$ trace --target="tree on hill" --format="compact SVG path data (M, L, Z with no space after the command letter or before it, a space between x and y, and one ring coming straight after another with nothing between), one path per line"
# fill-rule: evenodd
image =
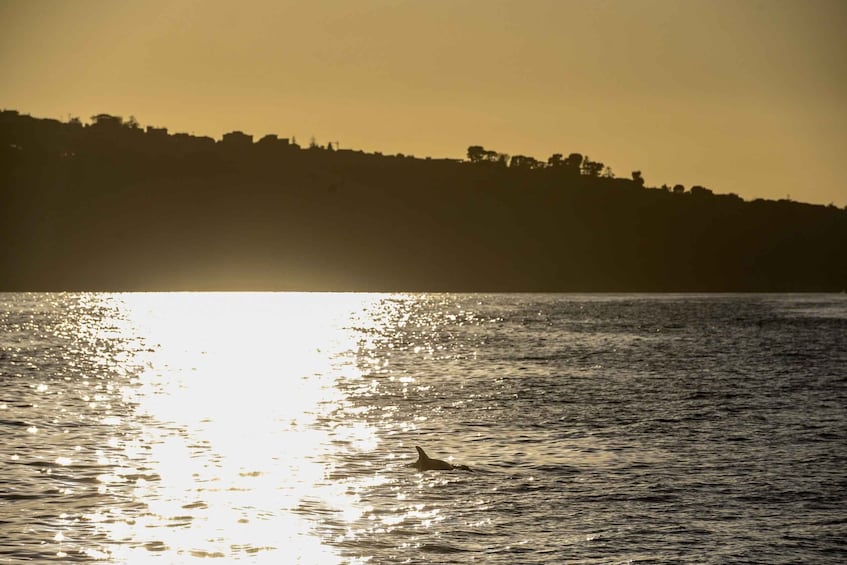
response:
M511 157L509 167L515 169L521 169L530 170L538 168L543 164L533 157L521 155L516 155Z
M582 163L582 174L587 176L594 177L598 177L603 169L605 165L601 162L597 161L593 161L587 156L585 156Z

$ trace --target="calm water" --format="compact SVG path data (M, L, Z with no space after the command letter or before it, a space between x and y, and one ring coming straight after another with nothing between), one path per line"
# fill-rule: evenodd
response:
M847 299L844 295L634 296L280 294L4 294L0 305L0 561L194 562L201 558L276 563L619 563L636 562L757 563L844 562L847 556ZM415 460L414 445L474 471L417 472L404 466Z

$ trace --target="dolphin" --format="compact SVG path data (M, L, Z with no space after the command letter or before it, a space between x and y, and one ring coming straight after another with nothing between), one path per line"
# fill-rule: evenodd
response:
M454 465L442 460L430 458L420 446L414 446L418 453L418 458L416 462L407 465L420 471L435 470L461 470L472 471L467 465Z

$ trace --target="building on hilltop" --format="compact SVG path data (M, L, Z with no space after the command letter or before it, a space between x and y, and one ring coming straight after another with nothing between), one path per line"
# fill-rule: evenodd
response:
M237 148L243 148L250 147L253 143L253 136L244 133L240 131L233 131L223 135L220 143L226 147Z
M291 144L288 138L280 138L275 134L270 134L263 136L260 140L256 142L257 146L264 147L272 148L283 147L287 147Z

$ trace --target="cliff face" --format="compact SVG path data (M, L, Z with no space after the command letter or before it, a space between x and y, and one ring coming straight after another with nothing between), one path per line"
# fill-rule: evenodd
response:
M642 187L643 180L605 178L554 161L544 165L524 157L509 166L502 160L459 162L300 147L279 139L249 140L235 135L220 142L102 119L90 126L46 120L5 112L0 115L0 290L181 290L185 289L531 291L839 291L847 287L847 210L785 201L746 201L700 189L681 193Z

